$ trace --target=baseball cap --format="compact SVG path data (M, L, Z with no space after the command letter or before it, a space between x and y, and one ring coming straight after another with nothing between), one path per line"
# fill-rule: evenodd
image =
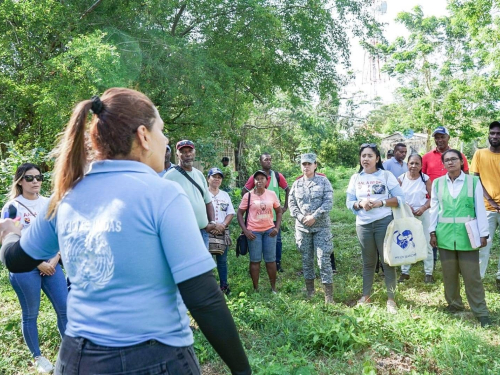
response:
M449 132L446 127L442 126L439 126L433 131L432 136L433 138L435 135L436 134L444 134L449 135Z
M194 143L192 141L188 140L182 140L176 143L176 149L179 150L184 147L189 147L193 149L195 149Z
M316 161L316 154L312 153L301 154L301 164L304 163L308 162L309 163L315 163Z
M208 177L209 177L216 174L220 174L223 179L224 177L223 173L219 168L215 167L213 168L212 168L208 171L207 176Z
M394 155L394 151L391 149L392 150L388 150L387 155Z
M253 175L254 179L257 175L261 174L265 176L266 178L267 176L267 175L265 171L261 170L257 170Z

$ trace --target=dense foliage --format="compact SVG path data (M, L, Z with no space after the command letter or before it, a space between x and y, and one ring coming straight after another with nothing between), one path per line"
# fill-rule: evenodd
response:
M0 3L0 104L0 137L3 142L10 141L21 150L36 148L51 149L57 135L67 121L74 104L112 86L133 87L147 94L157 106L165 122L168 135L174 140L189 138L211 145L214 154L223 147L213 140L228 139L236 150L235 158L244 157L249 146L256 143L246 135L256 106L273 106L277 94L287 96L287 106L295 107L313 96L335 100L338 89L344 79L338 68L348 65L349 49L349 35L367 35L378 30L368 14L366 1L291 0L286 2L269 0L134 1L56 0L6 0ZM206 160L215 160L209 151Z

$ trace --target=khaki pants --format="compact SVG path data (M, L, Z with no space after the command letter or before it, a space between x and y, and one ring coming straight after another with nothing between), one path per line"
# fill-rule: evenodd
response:
M463 277L466 294L471 310L476 317L488 316L489 314L485 300L485 292L480 275L479 264L479 250L465 251L444 250L446 249L439 249L443 275L445 298L449 306L455 307L462 310L464 307L460 293L460 284L459 273Z

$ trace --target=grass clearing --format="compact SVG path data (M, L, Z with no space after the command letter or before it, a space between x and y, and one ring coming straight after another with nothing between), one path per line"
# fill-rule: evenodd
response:
M498 239L494 244L485 284L487 302L494 326L488 329L482 329L469 311L455 316L441 311L445 305L440 264L434 274L437 283L431 285L425 284L422 263L412 266L410 280L398 286L396 298L400 312L395 316L385 313L386 298L384 279L375 278L372 308L351 307L361 295L361 254L355 231L354 216L345 209L345 190L348 180L344 178L334 180L335 202L332 214L335 252L339 274L334 276L334 305L325 306L320 280L316 280L316 294L312 300L306 302L303 277L298 274L301 269L301 260L294 243L293 222L286 213L287 231L283 233L283 274L279 274L277 283L278 295L272 295L264 266L261 270L260 293L254 293L248 271L248 257L235 258L233 249L228 258L229 277L232 293L227 301L238 327L255 374L275 375L342 374L351 375L368 374L500 374L500 369L500 296L495 289L495 272L498 261ZM34 374L28 350L22 340L20 325L20 308L15 295L8 281L8 273L2 268L0 283L0 374ZM56 316L44 295L39 319L40 339L43 354L55 362L59 341L56 326ZM227 370L199 330L195 330L195 349L205 374L229 374Z

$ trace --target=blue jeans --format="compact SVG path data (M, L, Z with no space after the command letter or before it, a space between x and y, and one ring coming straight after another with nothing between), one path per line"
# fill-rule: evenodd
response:
M204 243L208 251L209 247L209 236L208 231L207 233L205 229L200 229L200 232L202 236Z
M277 263L281 263L282 253L282 246L281 231L281 227L276 237L276 261ZM275 226L276 225L276 221L274 221Z
M102 374L126 375L139 374L144 375L173 374L200 375L201 371L192 346L184 347L174 347L163 344L155 340L150 340L140 344L127 347L106 347L97 345L86 339L64 336L59 353L55 371L55 375Z
M13 288L17 295L22 309L22 331L24 339L33 357L41 356L38 337L37 321L40 305L42 289L51 302L57 315L57 321L58 329L62 337L64 334L67 322L66 307L68 292L64 275L59 263L53 276L41 276L37 268L31 272L21 273L10 273L9 279Z
M274 228L272 228L266 231L262 232L251 231L257 237L253 240L248 241L249 246L250 262L261 262L263 255L265 263L271 263L276 261L276 240L277 236L271 238L269 235Z
M221 287L226 286L228 285L227 280L228 271L227 270L227 256L229 247L226 247L224 253L220 255L216 255L217 267Z

